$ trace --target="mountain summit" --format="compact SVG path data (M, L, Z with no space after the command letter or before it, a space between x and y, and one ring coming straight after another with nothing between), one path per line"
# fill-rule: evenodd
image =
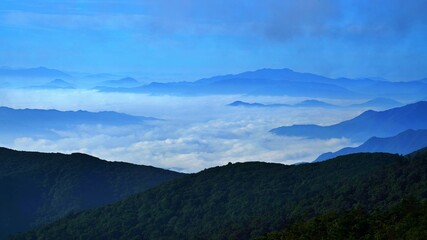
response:
M308 125L296 125L279 127L271 130L272 133L279 135L295 136L324 139L329 138L339 138L343 137L352 139L356 141L365 141L371 137L389 137L409 129L427 129L427 101L422 101L417 103L409 104L404 106L383 111L375 111L369 110L354 118L340 123L328 126Z

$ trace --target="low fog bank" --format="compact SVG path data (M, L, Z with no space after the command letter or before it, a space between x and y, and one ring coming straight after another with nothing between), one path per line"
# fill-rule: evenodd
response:
M177 170L185 172L195 172L206 168L225 164L229 162L262 161L290 164L298 162L311 161L324 152L337 150L343 147L357 145L346 139L334 139L324 140L289 137L281 137L270 134L269 130L279 126L297 124L317 124L324 125L333 124L353 117L361 113L363 109L286 108L250 108L225 106L231 102L237 100L257 102L270 102L293 103L304 100L304 98L274 97L222 96L182 97L170 96L151 96L139 94L117 93L104 93L88 90L24 90L0 90L0 105L15 108L30 108L68 110L114 111L136 115L159 118L164 120L140 125L118 126L101 126L80 125L73 129L50 129L56 134L57 138L48 138L29 136L12 139L0 139L2 146L23 150L55 152L84 152L110 161L123 161ZM330 102L340 102L335 99L329 99Z

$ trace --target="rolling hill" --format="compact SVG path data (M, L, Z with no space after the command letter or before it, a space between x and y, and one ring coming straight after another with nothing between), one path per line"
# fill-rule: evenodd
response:
M333 211L342 211L358 206L369 211L377 209L387 209L409 196L419 199L427 199L427 156L425 152L410 157L381 153L362 153L343 156L324 162L291 166L258 162L239 163L208 169L196 174L192 174L149 190L108 206L74 214L26 234L17 236L12 239L252 239L272 231L277 230L299 219L305 219Z
M152 167L119 162L108 162L88 155L77 153L69 154L28 152L16 151L0 147L0 239L4 239L8 235L27 230L38 225L47 223L71 213L90 208L99 207L124 198L134 193L140 192L184 175L179 173Z
M380 137L389 137L409 129L427 129L427 101L422 101L417 103L409 104L404 106L383 111L375 111L369 110L354 118L337 124L328 126L308 125L296 125L279 127L271 130L272 133L279 135L295 136L324 139L331 138L340 138L342 137L349 138L356 141L365 141L371 137L375 136Z

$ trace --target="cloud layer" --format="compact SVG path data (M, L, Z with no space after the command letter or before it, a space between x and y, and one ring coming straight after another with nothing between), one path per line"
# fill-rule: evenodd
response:
M3 105L11 105L16 108L56 108L64 110L89 109L93 111L112 110L146 116L159 117L166 120L139 126L108 127L104 126L87 126L83 125L71 130L53 130L59 137L49 139L30 136L14 139L1 139L1 145L18 149L53 152L83 152L113 161L123 161L189 172L193 172L230 162L259 161L276 162L288 164L305 161L312 161L319 155L327 151L335 151L343 147L355 145L347 139L337 139L323 140L276 136L269 133L270 129L282 125L301 123L331 124L357 115L360 111L348 110L289 108L266 109L240 108L224 106L235 98L251 101L293 102L302 100L295 98L226 96L190 97L151 96L127 94L100 93L89 91L68 90L60 92L54 91L8 90L8 94L1 94L0 101Z

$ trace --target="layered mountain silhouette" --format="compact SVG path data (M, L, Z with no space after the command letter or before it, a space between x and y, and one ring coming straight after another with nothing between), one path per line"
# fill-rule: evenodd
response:
M45 84L34 86L33 86L29 88L42 89L71 89L75 88L74 85L64 80L60 79L56 79L54 80L49 82Z
M127 125L142 124L148 121L156 120L155 118L136 116L109 111L100 112L76 111L40 110L42 109L14 109L6 107L0 107L0 130L2 133L2 138L9 135L14 136L28 136L34 134L48 134L52 133L52 130L65 130L80 125L95 125L97 124L113 126Z
M350 147L344 148L336 152L331 152L325 153L319 156L314 162L324 161L330 159L343 155L354 153L365 152L382 152L402 154L407 154L414 151L422 148L427 147L427 129L421 130L407 130L397 135L392 137L384 138L373 137L371 138L361 145L357 147Z
M375 111L369 110L354 118L337 124L328 126L308 125L296 125L279 127L271 130L272 133L279 135L295 136L324 139L331 138L349 138L355 141L365 141L371 137L389 137L409 129L427 129L427 101L422 101L417 103L409 104L404 106L383 111Z
M96 88L109 87L122 87L127 88L132 87L136 87L141 85L142 84L135 79L130 77L125 77L127 78L123 78L116 80L111 80L102 82L100 87L96 87Z
M235 101L232 103L228 104L228 106L232 106L255 107L313 107L330 108L334 108L339 106L331 104L321 101L312 99L310 100L305 100L301 102L294 104L288 104L274 103L270 104L254 103L250 103L242 101Z
M305 219L332 211L339 212L357 206L367 211L390 208L409 196L421 200L427 199L427 156L425 150L406 157L398 155L382 153L362 153L343 156L324 162L289 166L278 164L255 162L239 163L213 168L172 181L108 206L72 215L26 234L18 236L12 239L195 239L253 239L266 233L280 229L296 220Z
M388 98L376 98L366 102L355 104L350 105L347 107L360 107L379 108L390 108L402 106L403 104L395 100Z
M129 77L117 80L105 81L99 84L93 82L79 81L78 87L94 88L100 91L113 92L125 92L155 94L191 95L236 94L282 96L282 95L315 98L337 98L354 99L378 97L385 98L404 99L408 101L413 101L424 98L427 91L427 82L422 80L403 82L393 82L376 78L361 78L357 79L343 78L330 78L315 74L298 72L286 68L282 69L263 69L235 74L216 76L195 81L170 82L166 83L154 82L144 85ZM6 68L0 68L0 77L29 79L34 78L67 79L74 78L70 74L57 70L43 67L22 69ZM85 74L80 77L84 79L101 80L116 77L112 74L104 73L102 74ZM75 73L76 79L82 73ZM27 86L34 86L26 82Z
M292 106L299 107L315 107L330 108L334 108L338 106L332 104L317 100L307 100L303 101Z
M135 92L154 94L198 95L215 94L239 94L262 95L278 95L301 96L346 98L360 95L342 87L329 82L326 78L312 74L300 74L288 69L275 70L269 69L263 69L257 71L231 75L218 76L206 79L202 79L194 82L181 82L159 83L154 82L147 85L129 89L127 88L97 88L102 91L112 91Z
M427 90L427 83L419 81L403 82L392 82L376 79L367 79L331 78L309 73L301 73L286 69L263 69L236 74L225 75L202 79L194 82L178 82L160 83L154 82L150 84L132 88L110 87L102 87L96 88L101 91L129 92L156 94L195 95L218 94L236 94L259 95L281 95L311 97L344 98L361 98L376 97L389 98L420 99L424 97Z
M88 155L77 153L69 154L14 151L10 149L0 148L0 239L4 239L8 235L27 230L33 227L50 222L73 212L77 212L85 209L99 207L124 198L134 193L141 192L167 181L183 176L179 173L152 167L119 162L108 162Z
M70 75L59 70L46 68L47 67L39 67L35 68L24 68L20 69L12 68L0 68L0 76L3 77L27 78L68 78L72 77Z
M312 107L331 108L344 107L367 108L389 108L401 106L403 104L399 102L392 99L384 98L376 98L365 102L343 106L336 105L332 104L326 102L313 99L306 100L295 104L271 103L267 104L261 103L251 103L238 100L228 104L229 106L250 107Z

